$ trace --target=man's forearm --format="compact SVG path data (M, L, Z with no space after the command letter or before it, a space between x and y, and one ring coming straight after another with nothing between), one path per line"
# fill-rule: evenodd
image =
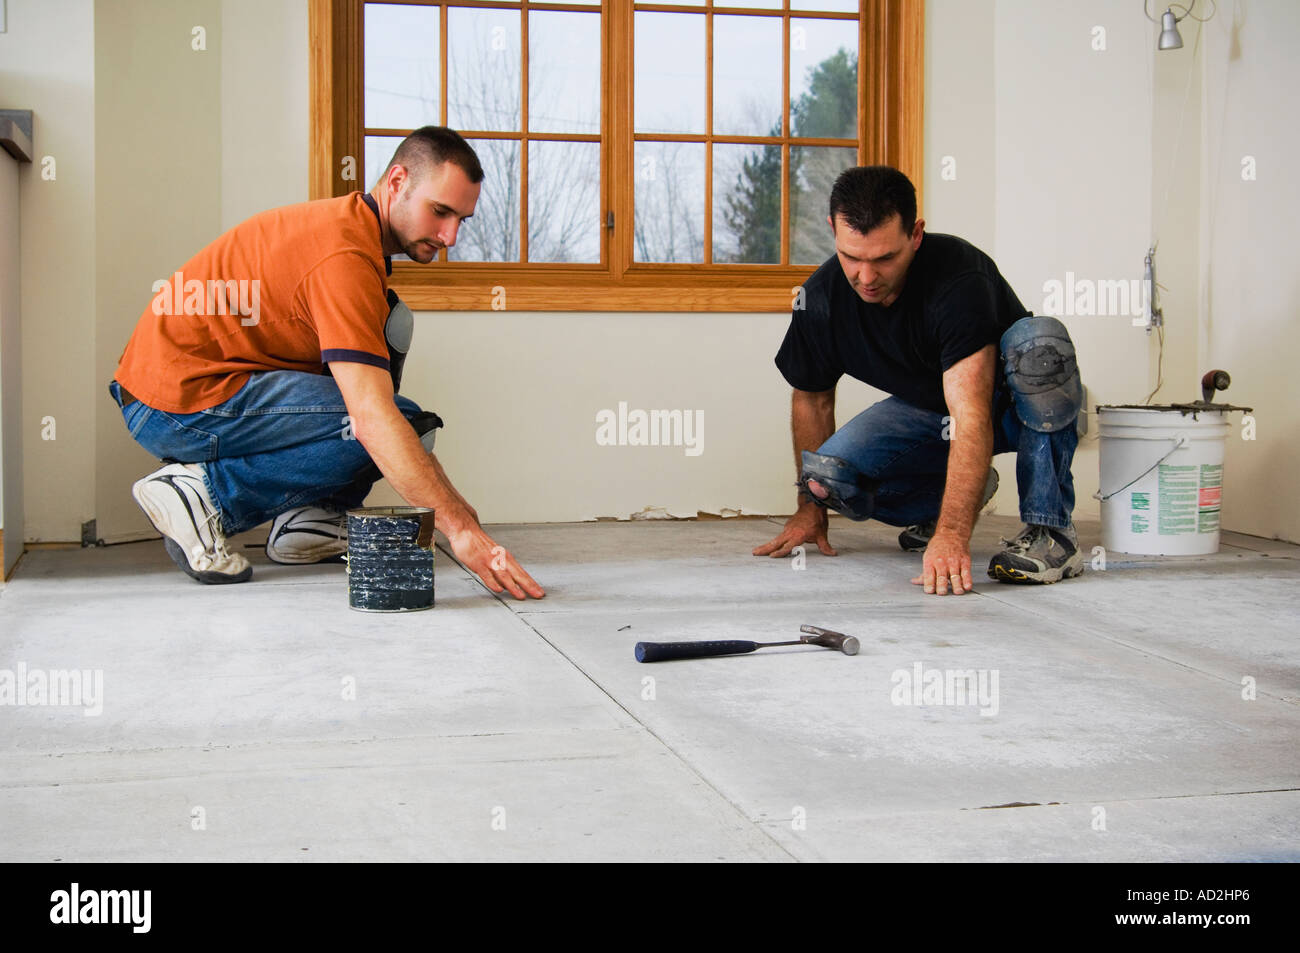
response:
M993 440L990 416L970 415L952 421L953 440L950 447L944 494L936 532L954 533L968 543L978 515L992 457Z
M793 396L791 418L796 480L802 468L802 451L815 451L835 433L834 392L830 392L830 396L808 396L806 392L795 391ZM798 499L799 506L812 505L801 492Z
M354 430L358 439L395 490L411 505L429 507L435 509L435 526L445 534L458 531L471 519L467 504L450 482L438 461L427 451L410 425L394 404L376 409L362 424L354 419Z

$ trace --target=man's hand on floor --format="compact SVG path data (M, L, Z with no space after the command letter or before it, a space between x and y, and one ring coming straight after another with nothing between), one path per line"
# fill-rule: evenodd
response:
M453 552L459 561L478 576L489 589L495 593L506 591L521 601L529 596L540 599L546 595L544 591L518 563L513 556L484 532L476 521L446 534Z
M820 551L826 556L836 556L837 552L828 543L828 518L825 510L812 504L803 504L787 522L781 533L772 540L754 549L753 555L758 556L785 557L797 546L807 543L816 543Z
M910 580L914 584L922 584L926 594L946 595L950 586L953 594L962 594L973 589L969 543L957 534L938 531L931 539L924 553L922 574Z

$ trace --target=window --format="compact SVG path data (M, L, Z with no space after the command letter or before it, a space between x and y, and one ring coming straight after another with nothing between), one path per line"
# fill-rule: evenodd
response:
M413 308L484 310L788 311L793 289L834 250L824 212L831 183L842 168L871 161L898 165L921 187L921 1L905 0L738 0L734 5L686 0L533 3L486 0L383 2L312 0L313 137L312 196L321 197L372 187L402 136L422 124L449 124L474 144L487 174L476 213L437 265L395 262L392 285Z

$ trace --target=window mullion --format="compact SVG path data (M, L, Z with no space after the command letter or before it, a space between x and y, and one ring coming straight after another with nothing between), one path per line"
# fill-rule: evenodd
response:
M447 126L448 112L448 104L447 100L448 90L448 8L446 3L439 4L439 93L440 125ZM438 253L439 261L445 263L449 261L448 251L444 246Z
M706 22L706 132L704 175L704 228L702 262L707 265L713 264L712 233L713 228L712 217L713 198L712 193L713 131L713 60L714 20L711 0L705 14Z
M780 250L779 263L784 266L790 264L789 203L789 185L791 120L790 93L790 0L783 0L782 37L782 96L783 102L780 188L781 192L780 207Z
M632 254L634 204L633 158L633 52L632 33L634 17L632 0L614 0L607 6L609 19L611 87L608 91L610 125L609 130L613 148L609 192L615 217L615 228L610 235L611 255L611 273L620 281L630 266Z
M529 150L528 146L529 114L529 13L527 0L523 0L520 10L521 18L521 55L520 150L520 233L519 262L528 262L528 197L529 189L528 172Z

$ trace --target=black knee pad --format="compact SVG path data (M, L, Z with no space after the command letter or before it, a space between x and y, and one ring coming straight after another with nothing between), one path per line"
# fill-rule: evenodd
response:
M433 452L436 430L443 426L443 421L437 414L432 412L421 411L407 418L427 451Z
M802 455L802 465L798 483L806 495L818 505L831 509L855 521L869 520L874 511L874 498L879 482L868 477L840 458L825 455L805 450ZM829 493L825 499L819 499L809 490L807 484L809 479L815 480Z
M1046 316L1030 316L1017 322L1001 337L1001 346L1006 382L1012 394L1017 415L1026 426L1036 431L1050 433L1066 429L1075 422L1083 403L1082 387L1074 346L1064 325L1057 319Z
M432 453L437 429L443 427L443 422L437 413L422 411L413 414L407 418L412 427L415 431L426 451ZM382 478L382 473L374 463L370 461L358 476L358 480L363 480L373 483Z

